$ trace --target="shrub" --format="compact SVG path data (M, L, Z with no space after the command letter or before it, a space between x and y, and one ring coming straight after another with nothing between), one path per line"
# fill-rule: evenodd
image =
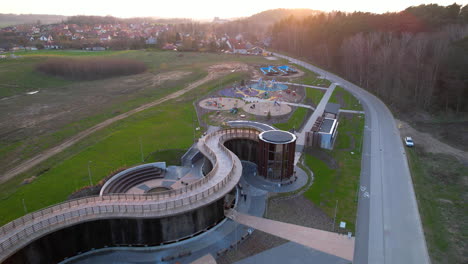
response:
M146 71L147 67L143 62L127 59L99 58L73 59L55 58L54 59L50 59L38 64L36 68L37 70L46 74L52 75L74 80L92 80L108 78L115 76L130 75L140 73Z

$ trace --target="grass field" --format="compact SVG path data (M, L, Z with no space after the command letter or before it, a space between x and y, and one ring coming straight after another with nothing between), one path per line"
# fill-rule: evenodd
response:
M306 101L310 100L311 101L315 104L315 106L319 104L325 92L322 90L310 88L305 88L306 94Z
M144 62L148 65L150 72L162 72L177 69L186 69L202 68L215 63L235 61L260 64L267 62L263 57L253 56L237 56L228 54L185 52L186 53L159 51L137 51L133 50L125 51L96 51L96 52L76 50L42 50L40 51L30 51L14 52L21 58L13 59L6 59L0 60L0 98L35 90L67 85L74 82L71 81L45 75L34 70L36 64L50 57L73 57L108 56L118 58L124 58L135 59ZM279 62L272 63L267 61L271 64L278 64Z
M31 171L0 186L0 225L12 220L24 214L23 199L28 212L36 210L63 201L74 191L90 183L87 169L89 164L92 173L91 182L96 183L103 178L111 171L122 167L134 165L141 163L140 139L142 143L144 156L159 150L176 149L187 149L193 142L193 117L195 113L192 103L200 94L204 94L218 87L219 83L226 84L245 77L243 73L234 73L196 89L179 98L131 116L108 127L79 142L65 151L53 157ZM19 185L22 178L37 174L43 172L38 178L28 185ZM157 158L173 160L177 158L173 152L160 153Z
M337 201L337 223L344 220L347 224L347 229L352 232L355 232L355 226L357 206L356 193L359 184L361 165L361 156L362 140L364 125L364 115L350 115L346 117L340 116L338 130L338 135L333 150L329 151L324 151L326 155L336 162L336 168L332 168L323 160L311 155L306 152L305 157L305 163L314 173L314 182L311 188L305 192L305 196L326 212L329 216L333 218Z
M286 130L288 131L292 129L298 130L301 126L307 116L308 110L307 108L299 107L298 107L286 123L278 123L273 125L276 127L282 130Z
M20 118L27 116L31 113L38 113L43 109L50 109L50 105L56 106L60 103L71 105L77 102L69 99L79 95L80 100L85 95L92 99L107 98L105 104L98 100L93 109L87 111L67 111L67 120L60 123L49 121L42 121L42 117L37 119L48 128L29 129L29 126L21 127L21 123L29 124L31 120L10 119L13 125L3 128L6 132L0 138L0 171L4 171L75 134L109 118L137 107L143 104L157 99L182 88L187 84L206 76L206 67L217 63L234 61L259 64L267 61L263 58L254 56L237 56L225 54L205 53L185 53L154 51L110 51L96 52L43 50L14 53L22 57L15 59L0 60L0 98L12 96L4 102L7 111L11 109L7 102L20 100L25 106L17 105L19 110L23 109L27 115L20 113ZM95 81L68 81L60 78L48 76L35 71L35 65L49 57L67 57L70 56L110 56L118 58L130 58L145 62L149 68L148 73L123 78L119 77ZM152 81L157 74L169 73L173 71L191 73L177 80L168 80L159 85ZM21 95L25 92L39 90L43 94L52 94L46 101L38 101L32 97ZM33 106L37 107L29 112L25 110ZM8 115L17 113L13 112L4 115L5 120Z
M143 104L157 99L183 88L186 83L193 82L207 75L206 71L196 69L193 73L179 80L169 81L165 82L163 87L159 89L152 89L130 95L120 99L116 98L116 102L106 106L98 106L99 110L92 115L76 120L73 115L77 113L70 113L70 122L54 131L54 130L47 131L47 133L33 135L20 140L16 139L10 140L4 138L0 139L0 161L7 159L11 154L17 157L17 163L35 155L43 150L47 149L84 130L107 119L135 108ZM7 165L2 168L5 169Z
M418 147L411 149L407 149L408 157L420 214L430 257L432 263L467 263L466 249L468 246L468 212L466 209L467 199L466 195L468 170L467 166L462 164L452 157L445 155L428 153Z
M363 110L362 106L358 100L349 92L344 89L344 88L340 86L336 86L331 97L330 98L329 102L333 103L337 103L340 104L342 109L362 111Z
M300 82L303 84L310 85L318 86L322 86L326 87L330 86L331 82L330 81L326 79L318 78L319 75L301 66L294 64L292 65L305 73L306 74L302 77Z

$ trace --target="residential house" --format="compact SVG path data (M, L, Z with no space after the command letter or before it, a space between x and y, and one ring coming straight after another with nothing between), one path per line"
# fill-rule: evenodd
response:
M153 45L157 44L157 40L156 38L151 36L152 37L147 38L145 42L147 45Z

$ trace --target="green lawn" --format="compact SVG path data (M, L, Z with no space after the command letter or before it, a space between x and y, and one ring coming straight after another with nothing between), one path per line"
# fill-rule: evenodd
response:
M193 118L196 114L192 104L199 94L204 94L218 87L219 84L227 84L246 76L240 73L233 73L219 80L213 81L186 94L182 97L133 115L106 128L97 132L57 155L46 161L32 170L0 186L0 225L12 220L24 214L22 202L23 198L29 212L63 201L74 191L89 184L87 167L90 163L92 175L92 182L96 183L117 168L135 165L141 163L140 138L143 145L144 156L159 150L188 148L193 142ZM38 178L28 185L19 185L21 179L37 174L43 172ZM174 159L173 153L167 152L167 157ZM159 155L159 159L164 157Z
M330 168L325 162L305 152L305 163L314 173L314 182L311 188L305 192L305 196L326 212L330 217L334 216L336 201L338 201L337 214L337 224L340 221L346 221L348 231L355 232L355 226L357 206L356 193L359 184L361 165L361 156L362 140L364 125L364 115L351 115L350 118L340 117L338 129L338 135L333 150L325 152L333 158L337 164L337 169Z
M363 110L362 106L358 100L349 92L342 87L340 86L336 86L334 91L330 98L329 102L333 103L337 103L340 104L342 109L362 111Z
M273 125L276 127L282 130L286 130L288 131L292 129L298 130L301 126L307 116L308 110L307 108L299 107L298 107L286 123L278 123Z
M293 67L295 67L299 69L304 72L304 76L300 78L300 83L308 85L320 86L329 87L331 83L329 80L325 79L318 78L319 75L301 66L294 64L293 63Z
M408 157L415 191L429 253L432 263L466 263L466 249L468 246L468 219L467 202L466 197L468 168L453 157L445 155L428 153L417 146L412 149L407 149Z
M312 101L315 105L318 105L320 102L325 92L322 90L310 88L305 88L306 93L306 97L307 99Z
M183 155L187 152L187 149L183 148L185 149L167 149L159 150L149 154L144 157L144 163L165 161L167 166L172 166L170 165L179 166L181 165L181 159Z
M27 57L29 58L13 59L6 59L0 60L0 98L15 95L15 94L38 90L48 87L54 87L61 86L72 83L71 81L53 77L43 74L34 70L35 64L43 60L43 59L35 57Z

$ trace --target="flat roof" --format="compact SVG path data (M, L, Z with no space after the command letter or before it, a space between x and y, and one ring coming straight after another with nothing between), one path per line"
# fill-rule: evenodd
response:
M328 113L337 114L339 113L340 105L341 104L331 103L327 103L325 108L325 112Z
M324 119L322 124L319 130L319 132L326 133L331 133L331 131L335 122L336 122L336 119L331 119L325 118L327 119Z
M292 142L296 140L296 136L293 134L287 131L277 130L271 130L269 131L265 131L260 134L259 137L263 141L275 144L284 144Z

